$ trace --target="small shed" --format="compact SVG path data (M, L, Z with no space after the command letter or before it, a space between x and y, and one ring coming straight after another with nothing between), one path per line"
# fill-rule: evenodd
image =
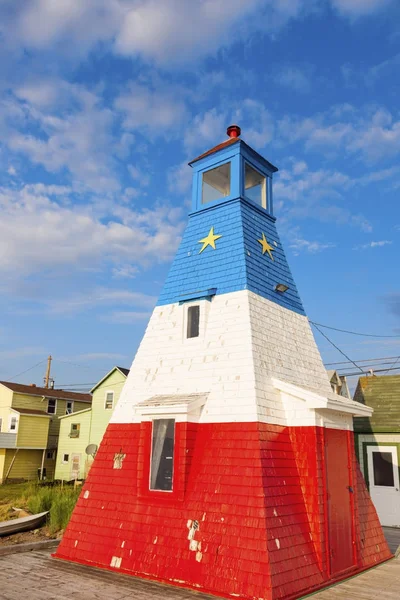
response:
M376 376L360 377L354 397L355 400L374 409L372 416L354 417L354 426L356 449L361 467L382 525L400 527L400 487L399 483L400 437L400 375Z

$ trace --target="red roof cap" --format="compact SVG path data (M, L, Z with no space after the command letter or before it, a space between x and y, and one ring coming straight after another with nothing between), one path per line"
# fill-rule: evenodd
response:
M239 126L235 125L232 125L227 128L227 133L228 137L232 138L236 138L240 136L241 134L241 129Z

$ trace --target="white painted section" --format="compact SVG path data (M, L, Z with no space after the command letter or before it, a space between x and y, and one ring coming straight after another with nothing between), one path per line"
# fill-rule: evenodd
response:
M381 524L385 526L400 526L400 492L398 462L397 446L375 446L367 446L367 452L368 470L371 498L377 511ZM373 460L373 454L381 452L390 454L392 459L393 485L377 485L374 477Z
M325 423L325 418L336 424L339 418L346 429L351 427L351 415L359 405L350 401L338 418L338 410L345 406L336 402L344 400L333 393L307 318L248 291L244 290L182 305L177 304L155 307L111 420L114 423L129 423L151 418L150 413L145 415L137 406L153 397L161 395L171 398L175 395L207 394L207 399L196 415L187 413L186 420L204 422L264 422L281 425L292 424L306 426ZM200 334L198 338L185 339L187 305L200 304ZM309 406L302 396L313 393L326 400L317 406ZM285 392L278 390L272 379L295 386ZM169 399L170 409L174 403Z

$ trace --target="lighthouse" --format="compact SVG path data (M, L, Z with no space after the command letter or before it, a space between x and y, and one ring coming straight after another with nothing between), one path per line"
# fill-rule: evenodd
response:
M131 368L130 372L71 519L55 557L230 598L268 600L297 598L387 560L391 555L354 455L352 416L369 416L372 409L333 393L279 237L273 210L273 178L278 169L243 141L239 126L233 125L227 129L227 139L190 162L193 172L192 206L185 232Z

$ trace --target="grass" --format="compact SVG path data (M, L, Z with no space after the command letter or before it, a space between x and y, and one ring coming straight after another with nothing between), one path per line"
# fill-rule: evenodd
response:
M59 485L49 486L38 483L23 483L21 484L10 484L0 485L0 521L11 518L12 510L12 506L25 509L34 514L46 511L49 511L48 525L50 533L52 534L65 528L69 520L79 495L81 488L75 488L71 486L66 486L62 487Z

